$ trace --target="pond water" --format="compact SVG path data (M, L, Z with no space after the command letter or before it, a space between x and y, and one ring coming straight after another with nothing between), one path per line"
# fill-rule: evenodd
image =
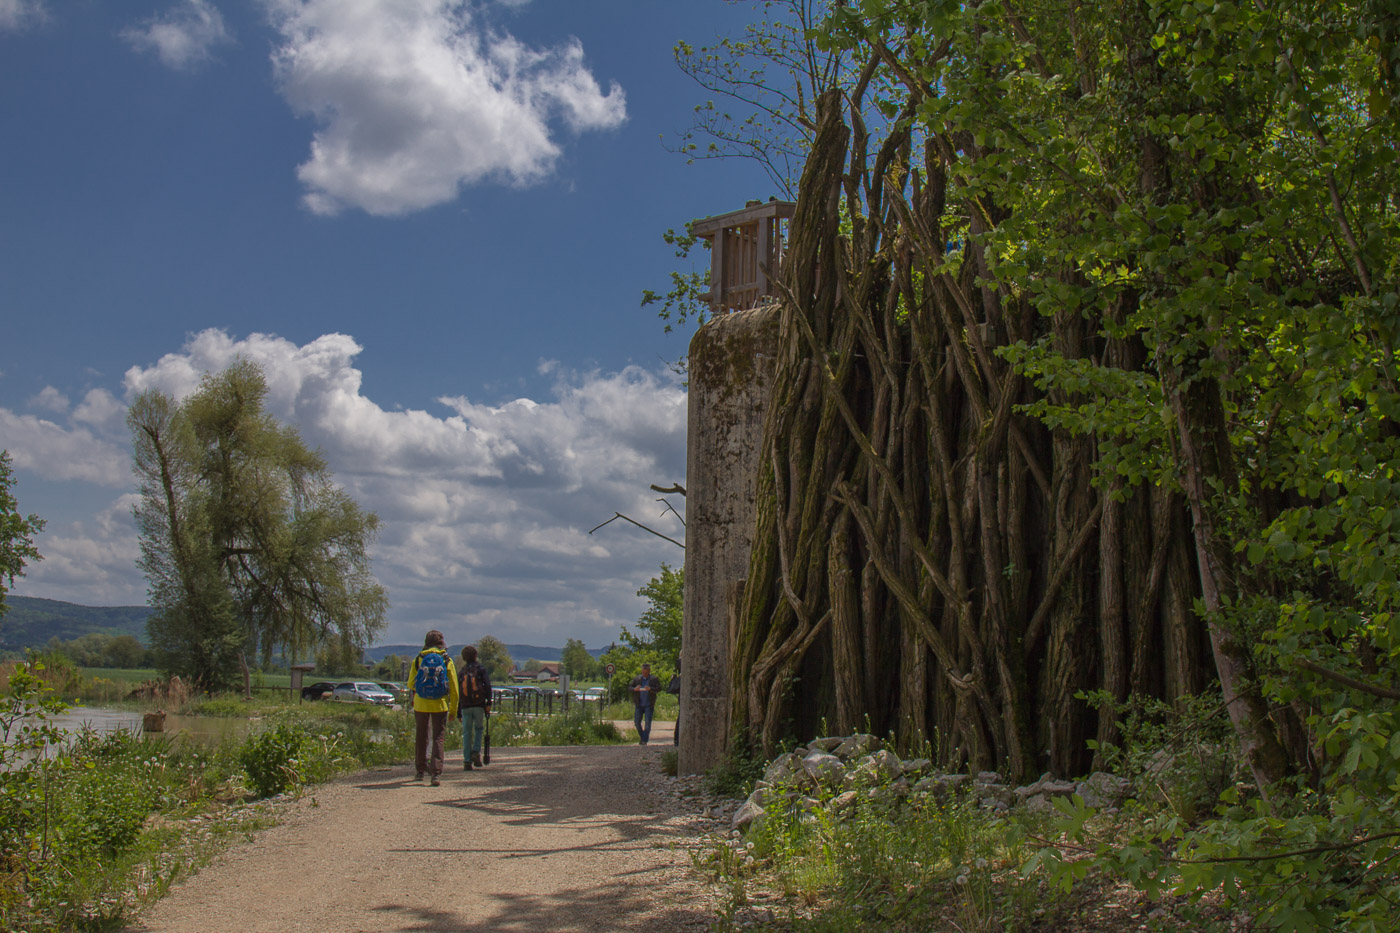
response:
M164 735L212 746L229 737L240 737L248 733L252 721L242 718L202 717L167 714ZM51 718L54 724L68 731L76 731L86 728L102 734L123 731L141 734L143 729L143 714L139 711L86 707L78 707Z

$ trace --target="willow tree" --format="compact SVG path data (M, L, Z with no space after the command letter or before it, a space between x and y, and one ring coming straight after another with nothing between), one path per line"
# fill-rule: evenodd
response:
M368 548L379 523L376 515L364 512L332 479L323 457L265 411L266 382L257 365L241 360L222 373L207 375L197 391L181 402L153 389L135 398L128 415L142 499L135 511L141 536L142 564L150 585L152 641L168 669L213 687L228 682L234 663L242 668L245 690L249 687L248 656L260 656L265 663L275 652L304 653L326 639L363 648L384 626L386 593L370 574Z
M735 723L769 747L786 733L869 725L909 743L932 739L945 757L1022 775L1087 767L1086 740L1114 738L1113 713L1094 714L1078 696L1087 690L1182 699L1216 680L1261 788L1308 767L1318 680L1301 680L1283 645L1304 646L1330 683L1368 683L1356 659L1389 657L1393 578L1382 493L1389 486L1396 310L1395 15L1376 2L1219 4L1206 14L1184 2L873 3L837 4L819 34L859 75L823 88L781 280L781 356L765 438L756 535L734 657Z

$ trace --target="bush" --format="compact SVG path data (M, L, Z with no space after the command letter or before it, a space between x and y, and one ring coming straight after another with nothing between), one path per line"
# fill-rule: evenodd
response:
M303 783L302 771L308 744L308 737L305 730L284 721L249 739L239 754L239 760L255 794L260 797L272 796Z

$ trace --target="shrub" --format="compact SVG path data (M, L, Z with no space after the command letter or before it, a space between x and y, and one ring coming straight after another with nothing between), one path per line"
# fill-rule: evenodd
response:
M308 737L304 730L290 723L282 722L248 740L239 755L239 760L255 794L260 797L272 796L302 783L303 759L307 751Z

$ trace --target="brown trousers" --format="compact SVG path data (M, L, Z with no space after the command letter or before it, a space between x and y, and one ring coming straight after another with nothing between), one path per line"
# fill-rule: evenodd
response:
M415 763L417 772L440 776L443 770L444 750L448 712L415 712ZM431 754L429 757L429 744L431 740Z

